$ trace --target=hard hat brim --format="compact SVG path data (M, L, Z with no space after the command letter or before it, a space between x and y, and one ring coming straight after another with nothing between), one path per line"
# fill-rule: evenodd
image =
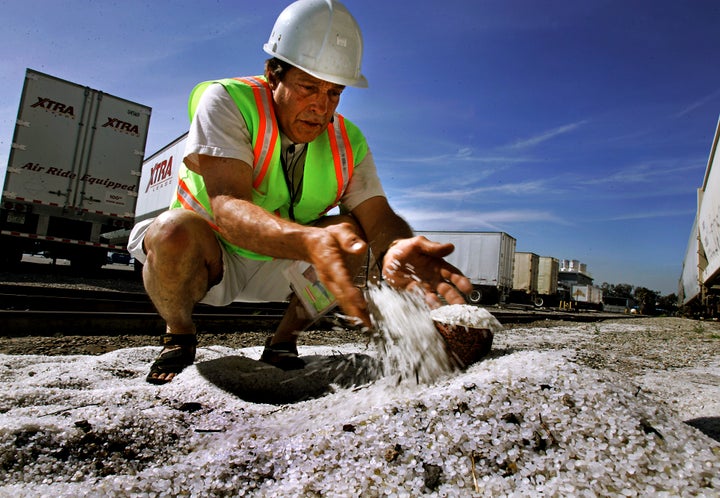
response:
M297 66L294 62L272 50L272 46L267 42L263 47L264 52L293 66L321 80L340 85L361 88L368 88L368 82L365 76L361 74L356 78L352 79L343 77L338 75L333 75L320 72Z

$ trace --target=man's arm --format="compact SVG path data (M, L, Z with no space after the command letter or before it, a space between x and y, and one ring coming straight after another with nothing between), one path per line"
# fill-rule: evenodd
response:
M394 241L413 237L413 232L408 223L393 210L384 196L375 196L364 201L352 211L353 216L357 219L364 231L373 253L376 257L385 253Z
M210 198L216 224L220 229L220 234L231 243L255 252L278 258L301 260L309 261L308 248L311 245L308 240L319 235L320 230L312 227L305 227L273 215L252 202L252 166L238 159L199 155L197 164L189 166L197 173L202 175Z
M464 304L465 299L462 293L469 293L472 289L472 285L459 269L442 259L454 250L453 244L444 244L430 241L424 237L414 237L411 227L398 215L391 208L385 197L377 196L365 201L355 208L352 212L364 230L374 254L383 257L381 263L385 280L396 288L408 289L419 286L423 289L429 302L435 305L441 304L435 293L439 293L449 304Z
M235 159L199 155L197 163L187 166L203 177L215 217L215 223L226 240L236 245L258 253L277 258L308 261L314 265L322 281L334 295L347 314L358 317L367 322L366 304L360 291L352 285L352 279L346 263L347 254L362 254L367 248L365 241L348 225L343 223L322 228L302 225L275 216L252 202L252 167L245 162Z

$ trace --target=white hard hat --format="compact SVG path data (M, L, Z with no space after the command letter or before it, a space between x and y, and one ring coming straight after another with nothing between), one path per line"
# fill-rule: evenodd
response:
M268 41L263 47L265 52L294 66L320 79L345 86L368 87L367 79L361 74L361 65L363 46L362 36L358 24L344 5L335 0L298 0L285 8L276 21Z

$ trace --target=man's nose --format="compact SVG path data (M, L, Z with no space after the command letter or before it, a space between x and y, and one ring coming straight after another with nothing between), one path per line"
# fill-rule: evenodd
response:
M329 96L319 91L315 96L311 104L310 109L319 114L325 114L328 109L330 104L330 100Z

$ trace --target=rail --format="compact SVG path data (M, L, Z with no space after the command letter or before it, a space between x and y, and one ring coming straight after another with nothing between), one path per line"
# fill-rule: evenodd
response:
M56 287L7 284L0 284L0 292L2 331L4 336L56 335L146 334L157 335L163 332L165 325L146 294L138 292L104 291ZM216 307L200 304L196 305L193 316L199 330L210 332L275 328L287 307L287 303L253 303L237 302L225 307Z
M138 292L104 291L57 287L10 284L0 284L2 334L6 336L61 335L116 335L125 334L158 335L164 331L165 326L146 294ZM200 304L195 307L193 317L199 332L212 333L274 329L281 319L288 304L283 302L263 303L236 302L226 307L216 307ZM592 312L571 312L553 309L538 309L520 306L487 308L501 323L527 323L545 320L562 320L578 322L588 322L627 317L629 315ZM335 324L319 322L318 328L335 326Z

